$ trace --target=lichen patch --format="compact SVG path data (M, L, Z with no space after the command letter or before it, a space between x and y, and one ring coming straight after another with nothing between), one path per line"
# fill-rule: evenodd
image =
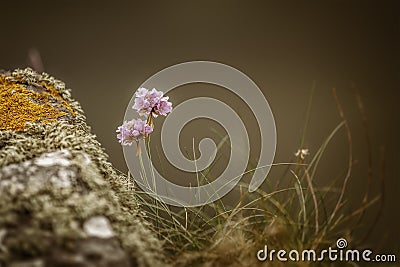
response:
M40 123L44 124L51 123L64 118L71 120L75 115L74 111L60 95L55 87L42 81L42 82L34 84L30 84L23 81L17 76L12 76L0 75L0 130L12 130L19 131L24 129L27 123Z
M85 221L85 222L83 226L85 232L88 236L106 239L114 237L114 234L109 221L106 217L102 216L95 216Z
M5 236L7 233L8 232L4 229L0 229L0 252L3 251L7 251L6 247L3 244L3 240Z

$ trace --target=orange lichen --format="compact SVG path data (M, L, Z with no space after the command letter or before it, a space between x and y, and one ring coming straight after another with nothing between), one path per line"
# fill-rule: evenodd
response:
M55 121L59 118L66 115L76 116L75 115L71 107L62 98L55 88L43 82L37 84L42 87L43 90L39 91L29 89L23 84L13 81L7 80L5 75L0 75L0 130L23 130L27 122L34 123L34 122L43 123L50 123Z

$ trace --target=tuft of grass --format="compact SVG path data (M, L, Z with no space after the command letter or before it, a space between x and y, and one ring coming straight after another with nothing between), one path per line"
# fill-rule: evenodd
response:
M190 208L181 208L171 207L139 190L132 190L134 181L130 176L127 182L127 194L135 194L147 217L151 223L152 230L164 241L164 248L171 264L175 266L251 266L259 264L255 253L266 245L271 249L299 250L310 249L319 250L334 247L338 238L343 237L354 244L353 232L364 216L365 210L383 198L383 193L372 198L368 187L360 207L350 212L343 209L346 203L345 195L353 164L352 140L349 125L334 89L333 93L341 120L310 159L297 157L295 161L273 164L273 168L286 168L276 186L269 192L259 189L252 193L248 193L248 185L242 182L234 189L240 197L230 208L220 200L202 207ZM333 139L340 131L344 131L348 142L348 166L342 177L338 177L327 187L317 187L315 183L317 171L326 149ZM311 92L303 133L299 143L299 149L303 148L311 110L312 98ZM208 181L210 168L197 173L197 180ZM357 94L357 101L366 126L365 114L360 97ZM276 262L264 262L265 266L281 266L285 263ZM291 266L307 266L316 263L293 262ZM333 262L321 262L320 266L335 266ZM289 180L287 185L283 187L281 181ZM372 171L368 170L369 179L372 179ZM343 266L347 263L338 262L337 266ZM251 173L256 169L250 169L245 173ZM150 173L150 179L154 179L154 173ZM227 137L222 137L222 142L226 142ZM370 146L368 133L367 135L368 146ZM357 223L349 228L351 222ZM216 147L221 148L221 143Z

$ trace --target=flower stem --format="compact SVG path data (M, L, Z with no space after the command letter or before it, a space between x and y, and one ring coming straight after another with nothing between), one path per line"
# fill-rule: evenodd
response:
M138 157L141 153L141 148L138 140L136 143L137 145L137 149L136 154Z
M147 120L147 124L152 127L154 128L154 122L152 113L150 113L148 119Z

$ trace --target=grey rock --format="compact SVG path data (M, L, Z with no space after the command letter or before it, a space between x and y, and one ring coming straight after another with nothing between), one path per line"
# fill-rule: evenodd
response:
M74 116L61 117L50 123L27 123L22 131L0 130L0 267L7 266L29 267L74 266L166 266L162 248L162 243L150 229L149 224L141 211L135 196L135 192L127 176L116 171L108 160L107 154L91 132L79 103L72 99L70 91L63 83L44 73L40 74L28 69L4 73L9 81L24 83L28 86L46 83L54 87L73 110Z

